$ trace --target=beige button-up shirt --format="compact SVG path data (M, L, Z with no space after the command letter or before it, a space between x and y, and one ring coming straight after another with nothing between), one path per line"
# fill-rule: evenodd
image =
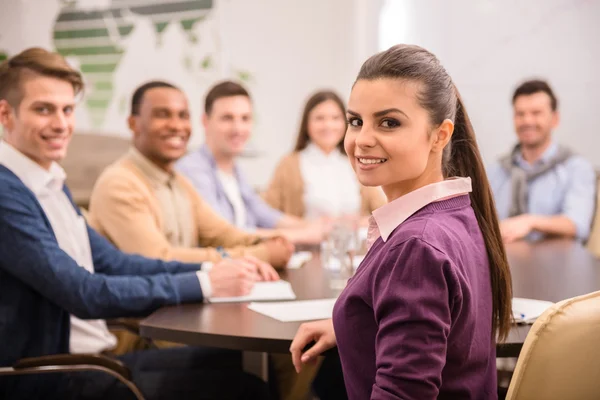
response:
M164 218L163 233L172 246L181 247L195 247L199 246L198 237L194 235L193 220L190 216L189 211L191 207L189 199L185 190L177 181L174 174L165 171L154 164L143 155L136 148L131 147L128 154L129 158L146 176L150 182ZM197 274L205 299L211 298L212 293L212 286L206 272L213 266L211 262L203 262L202 271L198 271Z
M194 235L193 225L194 221L190 218L189 211L191 207L188 195L184 188L174 179L174 175L162 170L145 157L136 149L132 147L129 152L129 158L146 176L150 181L164 217L163 233L172 246L183 247L195 247L199 246L198 237Z

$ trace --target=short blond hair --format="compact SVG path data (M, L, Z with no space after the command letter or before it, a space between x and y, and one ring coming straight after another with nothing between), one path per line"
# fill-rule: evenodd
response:
M65 81L71 84L76 95L80 93L84 88L84 83L81 73L70 66L67 62L60 54L48 51L41 48L29 48L14 56L0 63L0 100L5 100L13 107L17 108L22 100L23 96L22 85L28 73L32 73L55 78Z

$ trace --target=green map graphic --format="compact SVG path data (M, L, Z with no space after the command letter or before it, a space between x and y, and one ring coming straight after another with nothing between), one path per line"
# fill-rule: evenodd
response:
M213 7L213 0L112 0L109 8L91 11L80 10L76 0L67 2L59 13L54 24L53 39L56 50L65 57L77 58L81 70L88 84L88 92L85 99L85 103L90 114L92 126L97 128L102 126L106 116L106 112L114 94L113 84L115 71L127 49L121 45L122 41L134 31L135 27L129 17L133 15L150 19L154 25L157 43L160 43L160 35L170 23L179 23L183 29L190 44L198 42L192 30L196 23L203 20ZM0 62L3 56L0 51Z

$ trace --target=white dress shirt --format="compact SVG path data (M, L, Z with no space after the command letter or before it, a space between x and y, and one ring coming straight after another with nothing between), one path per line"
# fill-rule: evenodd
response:
M359 214L361 201L360 194L360 188L353 170L347 157L336 149L329 154L325 154L320 148L313 143L309 143L307 147L300 152L300 169L304 184L304 193L305 215L306 219L314 219L325 216L334 217L350 214Z
M246 229L246 219L247 221L246 207L243 200L238 182L235 176L219 169L217 169L217 176L222 186L226 196L233 208L235 226L242 229Z
M85 221L83 217L77 214L66 194L62 190L66 176L64 170L56 163L52 163L49 172L4 141L0 141L0 163L9 169L33 192L43 209L50 223L60 248L77 262L82 267L94 274L94 269L90 244ZM70 353L96 353L113 348L117 342L115 337L110 333L104 320L83 320L71 315Z

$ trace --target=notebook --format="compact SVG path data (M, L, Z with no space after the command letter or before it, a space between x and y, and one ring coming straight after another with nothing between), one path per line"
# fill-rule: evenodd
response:
M520 323L532 324L540 316L550 307L554 304L553 302L532 299L520 298L512 298L512 309L515 322Z
M250 293L246 296L230 297L225 297L211 298L209 302L214 303L243 302L260 301L294 300L296 297L289 282L282 280L269 282L257 282Z

